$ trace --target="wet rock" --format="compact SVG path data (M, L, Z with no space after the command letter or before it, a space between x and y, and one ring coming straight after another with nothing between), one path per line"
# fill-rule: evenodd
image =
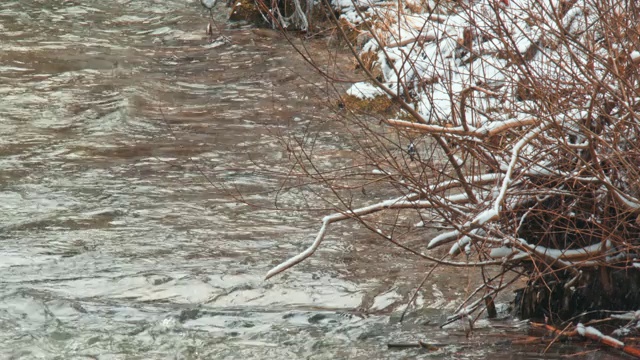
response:
M168 276L153 276L149 278L146 280L150 283L155 286L161 285L169 282L173 280L173 278Z
M388 332L388 330L381 324L380 324L376 326L363 332L356 338L359 340L365 340L375 338L384 337Z
M186 309L181 311L178 317L178 320L182 323L183 323L189 320L193 320L199 318L200 316L200 309L195 308L197 309Z
M314 324L320 323L321 321L326 319L328 315L319 313L320 314L315 314L313 315L308 319L309 323Z

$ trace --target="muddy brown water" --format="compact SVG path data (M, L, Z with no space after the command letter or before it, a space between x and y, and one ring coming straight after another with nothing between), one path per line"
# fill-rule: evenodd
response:
M538 358L538 348L512 348L500 343L505 337L524 334L514 321L482 322L468 338L462 325L442 330L437 326L469 290L470 271L437 270L402 325L396 319L427 266L349 224L331 230L323 247L312 259L269 281L262 280L270 267L303 249L312 240L322 212L303 211L311 197L298 187L278 194L278 205L289 210L273 211L274 195L288 170L287 153L278 141L278 133L314 131L328 163L340 161L330 156L350 148L336 128L325 123L333 115L321 90L327 87L278 35L244 26L223 24L225 8L216 9L216 16L231 42L205 36L207 14L196 1L65 1L2 1L0 12L0 357L10 359L283 359L292 359L515 358ZM387 350L388 342L413 343L419 340L437 344L433 350ZM253 207L234 200L227 192L239 189ZM322 57L324 42L309 43L316 55Z

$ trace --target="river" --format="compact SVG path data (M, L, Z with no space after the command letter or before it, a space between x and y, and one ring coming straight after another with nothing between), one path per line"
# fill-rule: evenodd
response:
M281 140L310 133L316 134L316 151L326 155L326 164L348 161L349 141L329 120L336 115L327 94L328 84L305 63L280 35L239 24L224 24L226 8L217 8L213 39L205 34L209 14L196 1L166 0L3 1L0 7L0 355L8 359L295 359L514 358L538 358L525 347L513 348L502 343L505 337L527 333L512 321L480 322L469 335L462 324L442 330L438 325L469 290L470 270L437 269L403 324L396 320L416 285L431 265L410 257L351 223L334 227L320 251L310 260L266 282L265 271L308 246L325 211L304 209L322 207L320 188L290 180L291 163ZM432 349L387 349L388 342L414 343L420 340L435 344ZM323 39L308 43L318 58L332 59Z

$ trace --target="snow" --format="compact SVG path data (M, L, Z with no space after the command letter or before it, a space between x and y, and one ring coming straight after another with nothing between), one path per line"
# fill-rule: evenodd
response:
M602 248L602 243L595 244L581 248L575 249L552 249L548 248L538 245L532 245L527 243L523 240L520 240L521 244L531 249L536 251L536 253L555 258L565 258L578 257L596 253L600 252ZM611 247L611 243L608 241L605 247Z
M625 337L633 333L634 332L630 329L625 327L621 328L619 328L613 331L612 334L612 335L620 337Z
M471 223L477 226L481 226L485 224L490 221L497 219L499 217L499 213L498 212L495 208L491 208L491 209L486 210L481 213L475 217L474 221Z
M640 320L640 310L636 311L634 311L621 314L611 314L610 317L615 319L628 320L626 321L636 320Z
M518 251L514 249L509 247L501 247L499 248L495 248L491 249L489 257L493 258L506 258L517 252Z
M503 183L498 196L494 201L493 208L485 211L476 217L474 221L478 226L482 226L486 222L499 218L499 214L500 206L503 201L510 183L514 168L519 158L520 152L526 144L544 130L545 130L547 126L546 124L542 124L529 132L517 142L512 151L512 156L509 164L505 172L505 178L503 179Z
M459 230L456 230L448 232L439 235L433 238L429 243L427 247L429 249L431 249L440 245L444 243L452 241L457 238L460 234Z
M362 99L372 99L376 97L381 95L386 96L386 94L380 89L372 84L364 82L354 83L347 91L347 94L350 95L355 96Z
M600 243L576 249L553 249L538 245L533 245L521 238L517 239L517 240L521 247L531 249L531 251L539 255L549 257L556 259L568 259L586 257L602 252L602 244ZM605 244L606 249L612 247L611 241L607 240Z
M317 249L321 243L324 237L329 221L325 219L331 219L331 217L325 217L323 220L323 224L314 241L307 249L295 256L280 264L269 271L266 275L265 280L270 278L287 269L297 264L312 255Z
M577 332L582 336L587 337L593 339L599 339L602 341L606 341L612 344L615 344L616 347L620 348L624 347L624 343L612 337L603 335L600 331L590 326L585 326L581 323L578 323L576 327Z
M451 248L449 252L450 255L455 255L459 253L461 248L464 248L466 253L466 247L470 244L471 238L468 236L464 236L454 244Z

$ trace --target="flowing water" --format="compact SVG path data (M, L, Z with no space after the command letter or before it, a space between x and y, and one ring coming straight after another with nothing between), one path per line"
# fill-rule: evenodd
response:
M278 140L285 131L303 134L308 128L318 135L316 146L330 164L343 161L339 156L349 147L337 129L326 122L333 115L321 90L326 85L278 34L236 25L223 31L230 41L204 34L209 15L197 1L111 0L25 0L0 3L0 357L15 359L161 359L404 358L526 358L526 348L513 349L499 344L510 321L475 330L468 338L462 326L442 330L437 326L469 289L469 273L439 268L418 299L418 306L401 325L397 316L428 266L347 224L331 231L323 247L312 259L269 281L262 280L270 267L303 249L313 237L323 212L302 212L307 201L320 201L295 187L278 195L278 205L289 211L273 211L274 196L289 168L288 154ZM436 344L433 349L387 349L388 342L415 343L418 339ZM325 42L309 42L313 54L330 59ZM216 17L223 20L226 9L216 8ZM239 190L244 199L232 198Z

